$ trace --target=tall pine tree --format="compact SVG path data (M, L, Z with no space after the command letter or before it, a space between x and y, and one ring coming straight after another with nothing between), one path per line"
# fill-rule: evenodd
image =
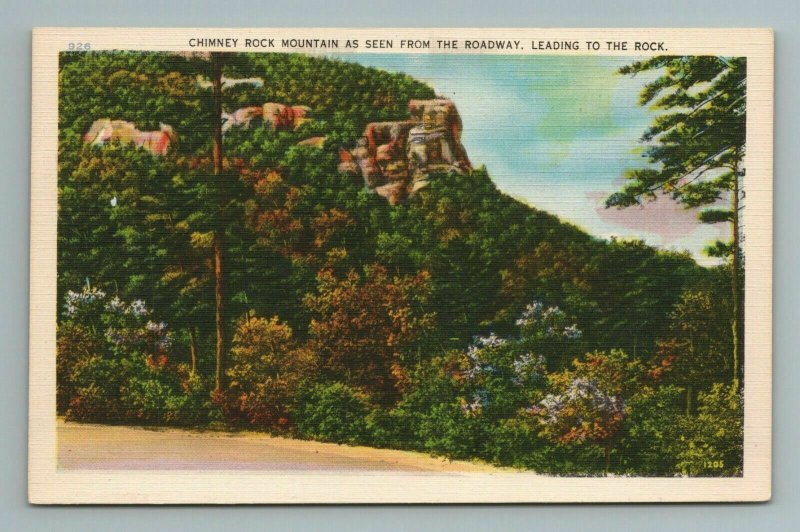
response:
M645 156L653 166L629 171L626 175L628 182L623 189L607 198L605 206L623 208L656 199L657 194L667 195L687 208L703 207L698 218L705 223L731 223L730 242L717 242L706 249L710 256L729 257L731 268L733 314L732 323L733 345L733 381L739 385L743 358L743 256L741 242L741 216L743 196L746 116L746 58L734 58L699 56L660 56L621 68L620 73L630 75L653 71L661 75L645 85L640 97L640 105L650 105L661 112L640 140L646 145Z

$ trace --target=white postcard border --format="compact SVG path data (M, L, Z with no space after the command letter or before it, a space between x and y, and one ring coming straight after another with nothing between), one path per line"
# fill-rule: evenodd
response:
M769 29L412 29L311 29L252 29L38 28L33 33L32 106L29 409L29 500L41 504L134 503L168 504L181 503L425 503L765 501L771 497L772 268L773 34ZM739 478L548 477L525 472L481 473L381 473L356 474L219 471L96 471L58 470L56 447L56 260L58 98L58 53L67 50L70 42L90 42L93 49L201 51L188 45L188 39L198 34L242 39L250 37L368 39L487 39L607 41L664 41L669 51L650 53L631 50L557 51L510 50L502 54L582 54L631 56L664 55L719 55L748 57L746 208L744 212L746 269L745 290L745 408L744 475ZM431 50L359 48L358 53L499 53L463 49ZM304 49L259 49L202 48L206 51L295 51L315 53ZM315 50L321 54L350 50Z

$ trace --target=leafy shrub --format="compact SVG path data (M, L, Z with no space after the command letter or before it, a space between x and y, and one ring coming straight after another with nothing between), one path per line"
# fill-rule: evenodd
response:
M481 445L490 431L491 419L484 415L482 409L489 399L481 389L475 389L460 379L461 371L454 365L459 363L458 353L444 359L438 358L416 368L412 378L413 385L398 404L389 413L389 428L395 446L459 458L467 458L480 452Z
M482 458L494 463L543 471L548 458L542 451L548 447L528 421L515 417L501 420L489 430L483 446Z
M131 422L147 424L169 424L186 425L196 421L202 409L193 407L199 406L183 388L178 374L171 368L163 367L150 357L139 354L132 354L121 362L125 372L125 380L121 387L119 401L124 411L123 416Z
M363 274L351 268L344 278L337 277L331 269L323 269L317 274L318 294L308 294L303 300L313 316L308 328L313 337L313 345L322 358L324 369L335 379L368 391L381 404L394 404L406 383L405 373L401 365L404 355L431 329L435 315L421 310L425 306L430 288L430 275L424 271L415 276L392 276L385 267L378 265L364 267Z
M436 358L427 363L421 365L414 370L411 376L412 385L406 392L401 400L393 409L389 410L384 423L387 433L387 438L392 446L410 449L423 450L427 449L420 435L421 425L425 417L435 406L448 403L457 404L460 387L457 382L446 369L450 366L440 358Z
M679 434L679 426L683 417L681 406L683 391L678 386L668 385L656 387L644 387L629 400L626 408L627 412L626 425L619 439L616 451L617 457L616 464L620 471L627 474L646 475L674 475L676 468L676 461L674 450Z
M57 382L57 410L58 414L64 414L69 406L70 399L77 393L73 381L73 373L78 365L92 357L101 355L104 350L103 342L85 326L69 322L59 325L57 332L57 347L56 360Z
M72 392L65 415L67 420L109 422L121 420L120 389L124 380L121 364L115 360L95 356L78 361L72 371L70 384Z
M433 407L430 411L420 413L417 434L423 450L436 454L445 455L457 458L467 458L475 455L476 450L480 449L487 425L478 417L470 416L465 412L460 403L444 403Z
M728 476L741 475L743 471L743 404L741 394L729 385L714 384L710 391L698 394L698 415L684 418L679 447L675 452L677 460L676 468L679 473L692 476Z
M164 381L134 370L128 377L122 388L120 400L125 409L125 417L133 421L150 424L158 424L167 420L167 402L175 403L175 397L170 386ZM138 366L136 370L142 370Z
M297 430L302 436L329 442L354 444L370 442L371 438L366 420L372 408L367 399L366 395L341 383L317 384L307 389L301 394L296 419Z
M271 319L259 318L250 313L241 318L237 323L231 351L231 366L227 373L230 379L230 386L223 403L223 411L230 420L275 429L287 429L291 422L297 392L306 380L313 377L316 371L316 358L310 350L297 346L292 337L292 330L288 325L280 323L276 317Z
M369 436L370 440L366 443L371 446L387 448L409 448L406 443L398 441L397 436L397 432L392 415L392 411L378 407L370 410L366 418L366 432Z

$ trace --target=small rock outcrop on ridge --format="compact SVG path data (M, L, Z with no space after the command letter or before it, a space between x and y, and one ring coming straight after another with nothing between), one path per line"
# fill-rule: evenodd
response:
M292 131L307 121L310 108L302 105L291 106L272 102L268 102L260 106L250 106L239 109L231 113L222 113L224 132L235 126L247 128L257 119L277 131Z
M97 146L102 146L114 141L124 144L133 144L137 147L142 147L154 155L162 156L166 154L170 147L177 142L177 136L172 127L161 123L159 131L140 131L133 123L122 120L113 120L105 118L95 120L88 131L84 136L84 142Z

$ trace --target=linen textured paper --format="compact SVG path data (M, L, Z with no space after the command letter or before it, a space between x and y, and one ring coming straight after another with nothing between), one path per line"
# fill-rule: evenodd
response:
M762 501L770 498L773 37L763 29L193 29L47 28L34 30L33 60L29 491L33 503L288 503Z

